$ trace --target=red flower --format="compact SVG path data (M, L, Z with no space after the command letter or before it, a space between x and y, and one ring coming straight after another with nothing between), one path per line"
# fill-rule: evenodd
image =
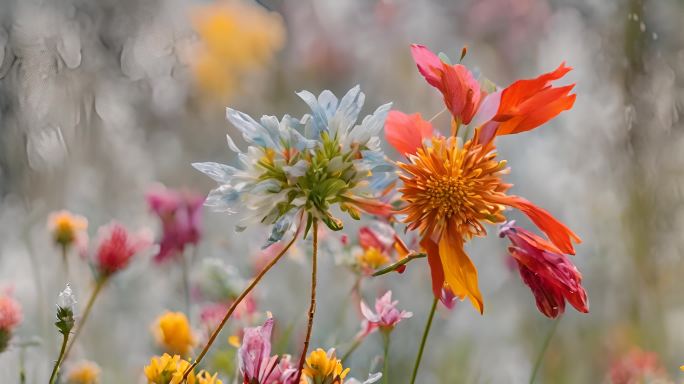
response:
M478 109L481 100L485 93L480 90L479 83L465 66L459 64L453 65L445 63L438 57L424 46L415 44L411 44L411 49L413 57L421 74L425 77L426 81L441 92L446 106L458 123L469 124Z
M113 222L107 226L99 229L99 244L95 256L95 260L96 268L102 277L109 276L125 268L129 264L132 257L140 251L148 247L151 243L149 237L145 234L133 234L120 224Z
M581 284L582 277L580 273L567 256L562 253L556 246L531 232L519 227L514 226L515 222L511 221L501 226L500 237L507 236L512 244L509 248L509 252L516 262L522 279L530 288L535 297L538 309L549 318L555 318L564 312L566 300L580 312L588 313L589 309L587 294Z

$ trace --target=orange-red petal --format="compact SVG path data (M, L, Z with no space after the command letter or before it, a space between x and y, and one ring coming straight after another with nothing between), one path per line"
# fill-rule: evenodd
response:
M431 274L432 285L433 293L436 298L440 298L442 295L442 289L444 285L445 278L444 277L444 272L439 254L439 249L436 243L427 237L426 237L421 240L420 245L426 252Z
M517 196L509 196L504 203L519 210L529 217L540 230L545 233L554 245L561 251L566 254L574 255L575 251L572 243L581 243L581 239L565 225L553 217L550 213L543 209L536 206L524 198Z
M391 110L388 114L385 124L385 135L388 142L400 153L404 155L415 154L418 148L420 148L424 139L433 137L433 127L431 123L423 119L419 113L408 115L402 112L395 110Z
M557 69L533 79L518 80L502 91L498 112L493 120L501 123L497 131L497 135L513 134L531 130L545 123L564 111L572 108L576 95L570 93L575 84L561 87L553 87L550 82L561 78L573 68L567 67L562 63Z

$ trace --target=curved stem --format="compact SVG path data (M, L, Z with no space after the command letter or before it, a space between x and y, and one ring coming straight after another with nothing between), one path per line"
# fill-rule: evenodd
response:
M63 339L58 359L56 360L49 380L49 384L55 383L58 371L62 362L66 356L65 352L69 338L69 333L67 332L63 335Z
M191 317L191 312L190 314L191 306L190 290L189 271L189 267L187 257L184 251L180 256L182 260L182 276L184 299L184 306L185 312L189 320Z
M389 358L390 335L390 332L382 332L384 350L383 361L383 367L382 376L384 384L388 384L389 382L388 376Z
M410 384L414 384L416 379L417 375L428 336L436 310L438 301L436 296L433 301L431 309L426 323L418 353L415 362L411 380Z
M427 257L427 253L412 253L394 263L373 273L372 276L375 277L389 273L396 270L402 266L406 265L412 260L420 258Z
M219 325L214 331L198 357L186 370L180 383L186 382L188 376L202 360L227 322L230 317L237 307L261 280L264 276L287 252L296 240L299 232L296 232L292 239L259 273L238 297L233 302Z
M542 363L546 350L547 350L551 340L555 334L557 329L560 318L557 319L559 320L555 320L552 325L543 343L535 362L532 372L530 376L529 384L533 384L535 380Z
M360 345L363 340L363 338L357 337L359 338L355 338L351 345L345 354L342 356L341 361L344 364L346 361L351 355Z
M106 283L109 277L105 277L98 280L90 296L75 332L64 354L63 360L66 360L75 343L83 328L91 312L94 303L99 294Z
M64 268L65 268L65 273L68 280L69 272L68 251L68 249L67 245L63 244L61 246L61 250Z
M308 315L307 331L303 349L300 357L296 379L293 383L299 383L301 378L302 372L306 358L310 341L316 306L316 291L317 269L318 234L318 224L316 219L314 219L312 233L313 231L313 241L312 264L311 287L311 294L310 305Z

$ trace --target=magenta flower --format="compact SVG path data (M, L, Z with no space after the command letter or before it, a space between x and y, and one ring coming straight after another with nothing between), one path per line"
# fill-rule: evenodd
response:
M147 192L146 199L149 207L160 219L162 223L162 234L159 251L153 259L157 262L162 262L177 255L182 253L188 244L196 245L200 240L202 229L202 205L205 197L197 194L185 191L177 191L158 186Z
M538 309L546 316L550 318L555 318L564 312L566 300L580 312L588 313L589 309L587 294L581 284L582 276L570 259L553 244L525 229L515 226L515 221L510 221L500 227L500 237L508 237L512 244L509 248L509 252L517 264L522 280L531 290L535 298Z
M375 300L375 313L362 301L360 305L362 314L365 318L362 331L360 336L365 336L373 332L378 328L383 332L391 332L397 324L402 320L412 317L413 313L396 309L397 301L392 301L392 292L388 291L381 297Z
M125 227L115 221L108 225L99 229L99 239L94 261L96 269L101 277L107 277L127 267L132 257L137 253L150 246L151 242L149 237L146 233L134 234L130 233Z

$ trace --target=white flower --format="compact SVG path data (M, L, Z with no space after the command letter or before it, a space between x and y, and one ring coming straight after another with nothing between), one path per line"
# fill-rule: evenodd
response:
M67 283L65 289L61 291L58 297L57 306L61 308L65 308L71 309L72 312L75 313L75 306L77 302L69 283Z

